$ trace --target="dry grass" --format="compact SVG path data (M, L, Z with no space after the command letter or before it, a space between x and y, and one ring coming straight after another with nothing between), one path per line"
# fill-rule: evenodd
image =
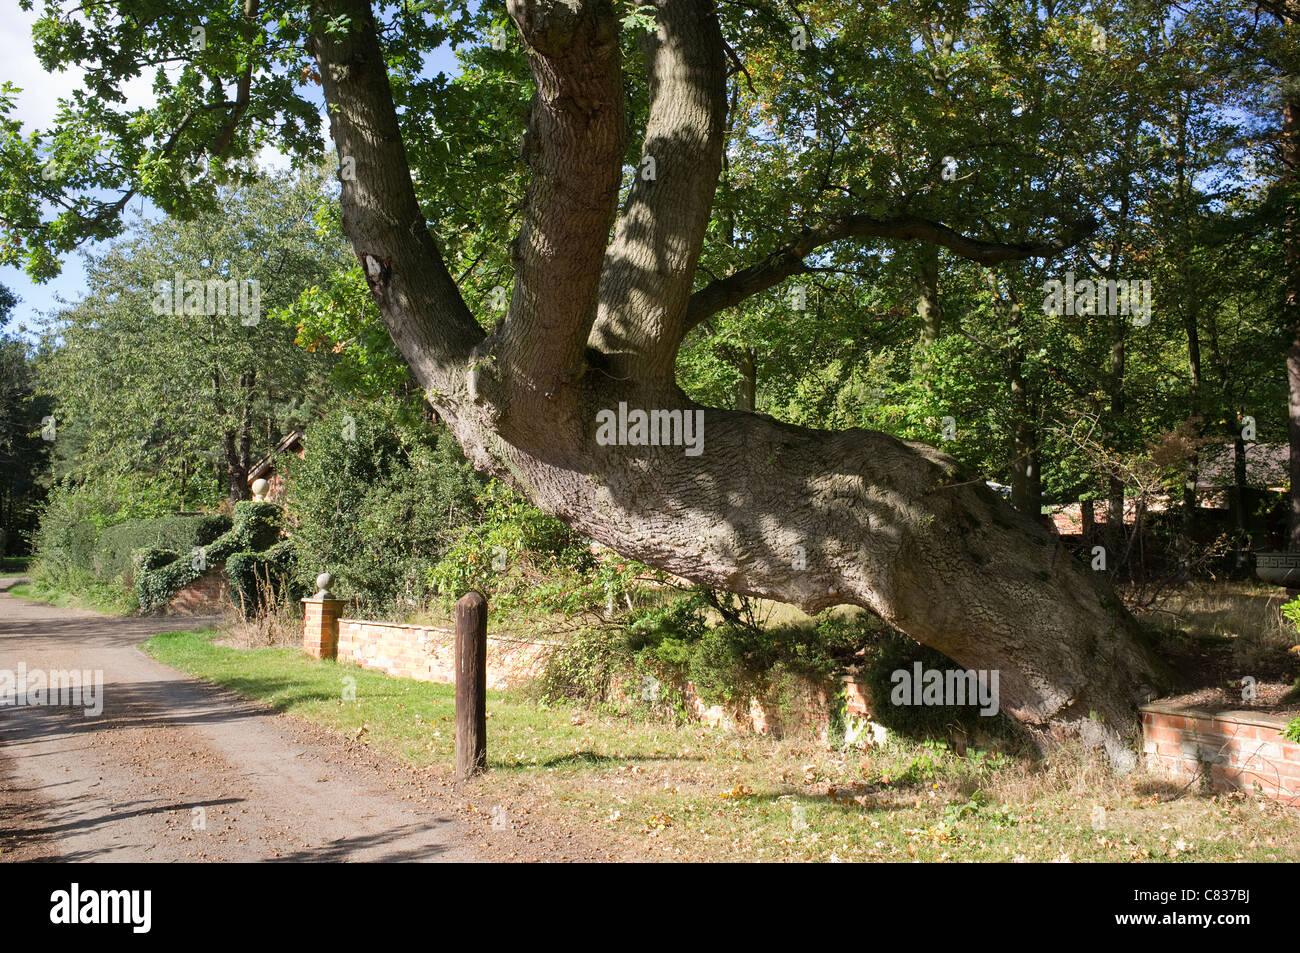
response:
M286 590L275 594L270 587L259 587L257 603L250 607L236 604L228 592L222 607L235 621L226 631L220 644L240 649L275 647L296 647L302 644L302 611L300 605L290 600Z

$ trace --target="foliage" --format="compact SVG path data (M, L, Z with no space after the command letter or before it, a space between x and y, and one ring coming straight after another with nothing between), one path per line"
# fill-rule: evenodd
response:
M962 667L937 650L919 644L901 633L891 630L873 643L864 660L862 677L866 683L869 695L874 700L873 719L887 728L909 738L944 738L955 732L968 736L1006 734L1009 725L1004 715L982 716L976 705L895 705L890 702L894 686L892 677L895 672L903 671L910 679L915 663L920 662L923 670L948 671Z
M1285 727L1282 733L1285 739L1295 742L1300 743L1300 716L1289 722Z
M1281 612L1284 618L1290 622L1295 627L1297 635L1300 635L1300 596L1297 597L1284 604L1281 608Z
M698 586L662 604L635 610L616 627L580 632L550 656L543 680L543 697L583 698L605 702L613 685L622 681L635 699L641 679L652 676L659 683L656 705L680 708L685 682L691 682L697 695L708 703L736 704L757 696L783 710L813 689L837 696L834 678L884 630L881 622L866 613L850 617L825 612L809 624L765 624L755 616L751 602Z
M157 548L184 551L208 545L230 529L233 523L228 516L212 514L195 516L176 516L124 521L105 529L99 534L93 568L98 576L114 577L133 567L132 556L138 549Z
M24 329L11 327L11 315L19 299L0 284L0 556L26 554L31 551L39 518L39 507L45 491L41 478L47 466L50 446L42 421L48 419L52 405L48 396L37 391L36 350L20 336Z
M86 288L80 300L60 310L45 323L49 354L39 365L41 385L56 401L55 475L80 481L129 474L140 476L141 490L166 494L171 511L215 504L221 497L247 498L246 471L286 433L313 417L325 397L333 354L294 347L295 328L273 317L307 285L340 267L342 246L337 237L318 236L311 219L327 186L320 172L269 177L221 190L222 208L190 222L136 220L125 236L86 260Z
M206 544L195 546L191 551L183 553L159 547L146 548L137 552L134 578L136 595L142 611L149 612L163 607L183 588L196 580L210 567L223 563L230 575L229 561L238 554L255 554L272 548L280 536L281 510L275 503L240 500L235 506L231 528ZM238 591L249 593L257 560L236 561L238 576L231 579ZM288 565L289 555L278 549L275 556L260 563L280 571Z
M431 592L430 574L460 528L477 516L474 496L482 484L450 435L433 426L410 405L396 402L358 400L335 407L306 430L304 458L287 462L288 512L297 551L297 580L305 586L325 569L335 577L334 592L355 602L359 611L384 617L405 607L422 604Z
M145 547L168 547L187 550L210 542L231 526L229 517L215 515L179 516L163 513L147 498L129 498L129 488L114 481L96 481L79 486L61 483L52 488L36 536L36 559L31 570L34 578L49 586L66 587L93 578L100 582L119 581L130 568L133 552Z
M609 631L599 627L590 627L576 631L559 647L550 653L536 689L542 699L550 701L564 699L601 704L612 701L612 692L621 679L627 678L636 669L636 661L623 639L612 638Z
M577 613L596 610L612 596L619 599L642 567L625 559L597 560L585 538L535 507L500 481L490 480L476 498L477 520L458 529L453 542L430 573L430 579L448 606L471 588L483 592L493 609Z
M782 684L792 679L830 688L830 680L850 662L855 654L880 634L879 622L866 614L848 620L827 612L818 617L812 626L795 624L763 625L754 619L748 600L696 586L686 597L662 609L647 613L628 625L627 639L637 652L652 655L661 668L678 681L691 681L701 699L730 703L781 692ZM710 610L723 618L711 625L706 617Z
M301 597L307 593L306 587L296 583L296 551L292 540L284 540L260 552L236 552L226 560L225 570L231 586L232 599L244 617L255 614L258 608L267 604Z

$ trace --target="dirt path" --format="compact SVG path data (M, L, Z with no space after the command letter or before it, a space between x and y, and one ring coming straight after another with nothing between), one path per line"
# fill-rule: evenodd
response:
M133 861L246 860L478 860L468 843L475 839L437 782L406 767L356 753L341 739L178 673L146 657L134 646L149 635L194 623L175 619L117 619L86 611L35 604L0 594L0 670L103 670L103 714L87 717L81 707L0 706L0 861L47 859ZM16 581L0 578L1 594Z

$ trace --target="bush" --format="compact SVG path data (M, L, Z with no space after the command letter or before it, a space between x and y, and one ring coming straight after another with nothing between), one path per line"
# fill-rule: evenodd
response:
M1300 742L1300 716L1287 723L1282 733L1285 739L1295 742Z
M134 555L145 549L186 552L209 543L231 527L230 518L218 515L172 516L129 516L133 508L120 502L112 491L98 486L61 486L55 488L41 522L32 574L35 582L53 589L79 590L113 583L129 591L128 571L132 569Z
M95 550L100 528L105 523L104 502L98 495L65 485L57 485L50 493L47 506L41 517L36 539L36 560L32 568L32 576L37 581L57 586L74 576L83 577L93 572Z
M606 603L609 587L623 570L636 573L627 561L606 563L596 560L587 539L557 520L549 517L501 482L492 479L476 498L478 517L473 523L457 530L455 540L429 574L432 582L448 606L471 588L485 593L494 609L505 611L538 609L576 614Z
M277 543L280 533L281 511L275 503L240 500L234 507L234 517L230 528L207 544L193 547L189 552L183 553L161 547L151 547L138 551L134 557L136 594L141 610L147 612L162 608L182 589L196 580L207 569L220 563L227 563L237 554L251 554L270 549ZM248 584L253 567L252 562L242 565L240 579L231 581L236 586ZM278 552L274 564L284 563L288 557ZM217 524L208 522L205 527L209 532Z
M306 431L304 459L289 461L289 517L297 550L297 581L307 587L322 570L335 576L334 592L353 600L359 610L381 618L425 601L433 590L430 574L451 543L456 530L477 517L474 497L483 485L450 435L398 405L358 403L332 412Z
M1282 615L1291 625L1294 629L1296 634L1300 636L1300 595L1283 605L1281 609Z
M541 697L545 700L570 699L594 703L610 702L610 691L618 675L625 675L636 668L636 660L622 639L602 628L580 629L561 647L549 655L539 685Z
M187 551L207 545L231 528L230 517L215 515L179 516L148 519L129 520L102 530L95 548L94 567L96 574L105 577L116 577L132 567L134 553L147 548Z
M826 612L809 624L766 625L756 619L750 601L700 586L666 604L635 613L620 631L591 631L573 639L550 657L542 683L545 697L579 697L605 702L611 680L618 674L634 682L648 674L662 680L659 700L671 706L688 680L704 702L734 706L756 696L782 711L807 699L810 690L822 689L831 699L838 694L837 676L887 630L881 621L865 613L849 617Z
M296 600L307 593L295 580L296 562L294 545L291 540L285 540L262 552L242 552L233 554L226 560L225 571L230 581L232 598L244 616L248 616L261 607L277 603Z

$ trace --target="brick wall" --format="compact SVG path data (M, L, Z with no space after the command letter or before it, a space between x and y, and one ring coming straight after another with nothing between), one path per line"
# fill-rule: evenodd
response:
M318 598L314 596L302 600L304 609L303 636L303 647L312 657L328 659L336 657L339 632L338 620L341 602L331 598Z
M169 602L165 611L170 614L191 614L195 613L210 614L216 611L226 603L229 592L229 582L224 570L224 563L211 566L189 585L178 591Z
M393 676L450 684L455 683L455 638L452 629L350 619L338 619L337 659L384 672ZM487 641L487 682L490 689L501 690L539 677L552 643L530 642L489 634Z
M786 698L784 706L779 706L772 700L752 697L734 705L708 704L699 697L693 684L687 681L682 692L687 711L694 720L730 732L751 732L782 737L794 735L810 735L825 743L829 737L831 708L832 701L821 688L809 684L796 694ZM864 718L870 718L870 700L865 684L852 675L841 676L846 692L846 714Z
M1258 789L1267 796L1300 806L1300 744L1285 740L1280 733L1290 718L1285 716L1249 711L1209 713L1193 709L1182 709L1154 704L1142 708L1144 751L1148 767L1169 777L1188 780L1202 775L1217 790Z
M333 617L339 602L308 599L304 601L304 648L315 657L330 657L395 676L449 684L455 684L455 632L444 628ZM697 721L729 731L750 731L778 736L809 732L824 741L828 738L831 702L823 691L810 685L780 708L765 700L751 697L734 706L707 705L697 694L689 681L682 690L688 711ZM541 676L548 654L559 643L526 641L488 634L487 686L497 691L530 681ZM850 675L844 676L849 714L869 716L870 704L865 685ZM641 692L641 685L623 685L619 679L611 688L612 695L632 699Z

